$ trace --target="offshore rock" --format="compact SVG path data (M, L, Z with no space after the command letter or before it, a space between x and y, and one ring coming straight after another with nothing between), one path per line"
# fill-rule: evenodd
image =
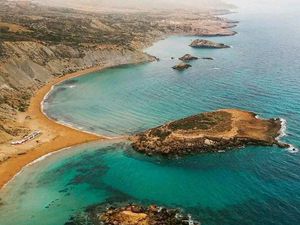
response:
M190 54L185 54L185 55L179 58L179 60L187 62L190 61L194 60L198 60L198 57L193 56Z
M222 48L229 48L231 47L222 43L217 43L212 41L201 39L197 39L193 41L190 45L191 47L196 48L213 48L217 49Z
M191 68L191 65L186 63L181 63L177 64L178 65L171 67L174 69L180 71L182 71L189 68L190 66Z

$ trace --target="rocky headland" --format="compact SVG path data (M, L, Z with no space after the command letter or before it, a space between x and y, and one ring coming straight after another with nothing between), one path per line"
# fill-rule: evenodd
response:
M151 205L148 207L144 207L139 205L133 204L128 205L119 207L105 207L102 205L96 206L89 209L87 211L84 215L78 215L71 218L69 222L65 223L65 225L73 225L86 224L85 222L89 222L88 224L97 225L189 225L191 224L196 225L200 225L200 223L196 221L193 221L189 215L184 215L180 210L176 209L172 209L161 207L155 205Z
M212 152L225 151L234 148L239 148L248 145L259 145L268 146L277 145L281 147L287 147L289 146L278 141L278 137L280 136L282 123L280 119L263 119L257 118L256 114L251 112L234 109L223 109L216 111L203 113L165 124L138 134L132 137L132 146L136 151L151 155L155 154L162 155L181 155L204 152Z
M197 39L193 41L190 45L191 47L196 48L211 48L216 49L225 48L229 48L231 47L222 43L217 43L212 41L201 39Z

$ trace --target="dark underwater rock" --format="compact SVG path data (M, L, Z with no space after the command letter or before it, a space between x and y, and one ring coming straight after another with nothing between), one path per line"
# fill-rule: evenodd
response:
M88 208L85 212L80 213L75 216L72 216L69 221L64 224L67 225L87 225L85 224L94 225L191 225L200 225L200 223L192 220L191 216L184 214L181 210L161 207L155 205L151 205L147 207L141 205L135 204L124 204L119 203L113 205L115 206L104 204L96 205Z

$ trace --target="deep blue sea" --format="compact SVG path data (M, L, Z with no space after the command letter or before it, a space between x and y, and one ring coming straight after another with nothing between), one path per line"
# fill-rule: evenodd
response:
M55 87L47 99L44 106L46 113L56 120L87 131L114 136L130 134L173 120L201 112L224 108L239 108L256 112L262 117L280 117L287 121L286 136L282 139L296 147L300 147L300 25L297 10L286 11L239 13L226 16L241 21L235 29L239 34L231 37L212 37L207 39L231 45L231 49L193 49L188 46L195 37L173 36L154 44L147 52L160 58L158 62L107 69L67 81ZM300 225L300 153L274 147L249 147L216 154L204 154L176 159L150 158L134 152L130 147L130 143L118 141L109 141L104 143L92 143L56 153L27 167L0 192L0 197L3 204L0 208L0 225L63 225L70 216L82 211L88 206L99 203L128 201L146 204L156 204L171 207L179 207L206 225ZM179 61L175 59L187 53L202 57L213 57L214 61L200 60L191 63L193 67L183 72L178 72L170 69Z

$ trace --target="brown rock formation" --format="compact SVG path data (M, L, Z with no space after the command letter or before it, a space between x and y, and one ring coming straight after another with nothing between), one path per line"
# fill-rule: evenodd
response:
M89 224L98 225L158 225L187 225L191 224L195 225L199 225L200 223L191 219L191 216L183 215L180 210L176 209L170 209L153 205L146 208L142 206L132 204L115 208L111 207L106 208L102 205L96 206L92 208L87 210L87 215L74 217L65 225L72 225L81 224L80 221L85 217L84 221L88 221Z
M270 146L275 144L281 147L287 147L287 145L281 143L276 139L280 135L281 125L280 119L270 119L266 120L257 118L255 113L234 109L225 109L212 112L203 113L183 119L165 124L165 125L143 132L132 137L132 147L136 150L147 154L180 155L201 152L213 152L250 145L261 145Z
M197 39L193 41L190 45L191 47L196 48L213 48L217 49L222 48L229 48L231 47L222 43L217 43L212 41L200 39Z
M179 58L179 60L186 62L194 60L197 60L199 58L194 56L193 56L190 54L185 54L185 55Z
M180 71L182 71L189 68L190 66L191 68L191 65L186 63L182 63L184 62L180 63L172 67L174 69Z

